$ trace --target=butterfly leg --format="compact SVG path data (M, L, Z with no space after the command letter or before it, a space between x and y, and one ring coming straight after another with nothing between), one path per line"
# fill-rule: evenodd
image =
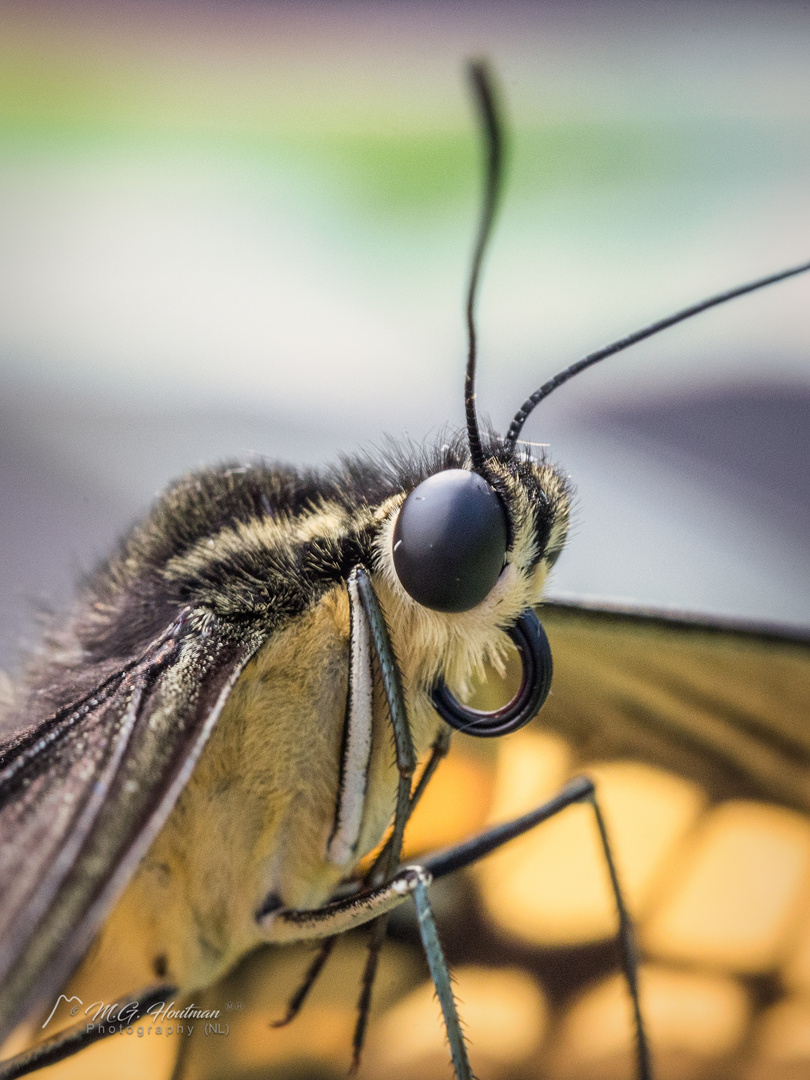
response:
M463 843L421 860L421 864L434 880L475 863L507 842L551 818L569 806L581 802L588 802L594 811L602 847L608 869L619 921L619 939L621 964L632 1002L637 1044L637 1069L639 1080L652 1080L652 1062L641 1009L638 980L638 960L632 923L623 896L604 818L598 803L593 782L586 777L579 777L569 782L558 795L534 810L514 820L494 827Z
M430 884L430 874L420 866L407 866L402 868L387 882L382 885L362 890L314 909L293 909L274 907L258 913L257 922L267 943L280 944L322 939L340 934L385 915L405 900L419 884Z
M406 899L408 895L413 895L417 909L420 931L428 961L445 1020L457 1080L473 1080L451 986L449 973L439 940L427 894L427 887L432 880L430 873L419 865L401 868L388 883L361 892L318 909L308 910L273 909L260 918L268 931L268 940L275 942L298 941L330 935L330 941L337 934L372 920L375 930L383 923L388 913Z
M467 1054L465 1042L452 989L449 971L439 939L425 884L419 883L414 891L413 896L417 911L419 929L429 968L443 1014L446 1031L451 1051L451 1056L457 1080L474 1080Z
M332 936L322 941L316 954L299 985L288 1001L286 1013L281 1019L271 1022L270 1027L275 1028L284 1027L293 1021L300 1011L332 953L338 937Z
M370 872L369 879L372 884L393 874L400 859L405 826L432 773L449 748L449 732L442 732L434 746L434 752L412 798L411 782L415 766L415 758L399 669L382 612L369 578L362 566L356 569L359 596L370 625L373 648L379 665L393 729L400 775L393 832ZM426 890L428 881L417 884L414 896L419 916L420 930L430 969L443 1012L457 1080L473 1080L450 981L449 971L440 945ZM373 925L358 1010L358 1019L353 1042L353 1068L357 1069L364 1040L379 954L387 931L387 915Z
M410 811L412 777L416 766L416 759L407 714L400 672L383 614L367 572L361 565L353 570L360 603L369 626L372 649L378 663L393 731L399 775L393 831L383 857L372 869L369 881L372 885L390 878L399 863L404 833ZM358 1004L358 1015L353 1040L353 1070L358 1068L366 1031L373 987L380 953L387 931L387 917L383 917L373 925L368 944L368 952Z
M393 731L399 776L393 833L391 838L387 866L380 866L380 877L388 877L393 874L399 863L404 831L410 811L411 782L416 766L416 757L407 714L400 670L393 648L383 614L369 577L363 566L356 566L354 571L360 603L369 624L373 652L378 662Z

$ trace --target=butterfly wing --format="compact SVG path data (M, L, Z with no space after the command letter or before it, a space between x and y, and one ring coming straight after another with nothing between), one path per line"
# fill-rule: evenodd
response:
M810 813L810 727L807 704L810 699L810 633L722 620L674 617L646 611L549 602L540 612L552 645L555 667L554 690L536 723L565 737L583 759L628 758L646 761L699 781L715 799L744 795L771 800Z
M56 713L49 719L4 741L0 752L0 1039L36 1004L56 994L77 965L99 925L173 807L221 711L232 685L263 637L253 627L233 625L209 616L202 623L186 612L149 645L142 654L113 673L89 695Z

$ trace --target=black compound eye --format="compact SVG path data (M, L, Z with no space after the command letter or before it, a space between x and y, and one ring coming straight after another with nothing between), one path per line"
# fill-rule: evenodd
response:
M393 535L393 560L400 582L410 596L425 607L444 612L464 612L482 602L492 589L502 570L508 542L507 517L499 496L487 481L477 473L453 468L437 473L421 483L408 495L399 512Z

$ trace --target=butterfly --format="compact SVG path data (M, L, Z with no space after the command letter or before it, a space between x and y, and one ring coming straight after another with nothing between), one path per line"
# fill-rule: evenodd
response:
M249 741L245 718L261 713L261 685L270 684L287 736L274 729L274 752L288 762L300 716L337 706L316 696L302 707L308 672L345 667L349 655L348 713L362 696L374 717L375 676L363 667L376 614L362 598L365 578L354 569L389 551L388 578L376 581L406 684L432 699L446 721L467 729L480 722L447 686L487 661L498 667L504 640L489 648L474 621L457 621L452 655L431 667L433 650L447 650L445 623L431 616L419 623L408 604L455 615L480 607L497 590L496 630L502 627L544 675L523 680L539 692L497 721L507 730L528 719L548 692L544 645L530 638L541 582L564 542L568 509L564 477L515 449L522 426L534 405L582 369L699 311L806 268L798 268L717 296L594 354L546 385L521 408L504 440L489 441L478 432L475 415L473 298L493 205L487 205L468 301L471 353L467 384L468 443L440 446L433 457L385 463L357 460L323 479L291 471L237 467L193 476L173 489L93 586L89 608L58 639L59 652L36 673L27 709L49 714L5 746L5 796L13 832L7 881L13 914L6 936L7 1014L16 1019L34 981L53 991L63 984L118 895L120 930L143 916L176 929L141 926L138 938L173 943L148 956L155 978L182 972L185 986L203 985L234 964L245 943L217 940L211 929L231 922L234 890L217 881L216 863L200 861L198 842L219 831L220 848L249 863L236 823L250 823L249 848L253 852L262 814L283 824L259 843L263 865L253 868L257 881L276 880L284 893L266 889L259 918L283 923L289 911L320 910L357 854L373 847L389 818L389 806L370 814L368 792L390 786L393 767L348 743L329 745L328 760L352 776L352 755L365 753L366 795L357 807L356 780L328 793L335 809L323 867L322 839L308 843L312 817L322 833L324 814L291 816L285 801L306 803L318 785L328 788L309 737L283 776L248 778L255 795L216 815L210 812L215 792L229 798L230 777L256 759L261 747ZM463 559L474 564L472 592L449 588L447 563L432 563L433 543L420 524L421 503L451 520L454 532L472 536L482 520L484 536ZM192 902L177 920L175 880L185 878L185 895L198 872L210 910L199 922ZM423 756L436 736L435 718L419 700L410 710L411 734ZM483 478L471 496L492 507L454 518L456 503L475 477ZM497 126L490 116L490 174L497 172ZM278 708L278 693L286 678L295 684L287 707ZM450 476L451 491L437 494L430 480ZM190 928L176 955L173 938L179 925ZM345 703L348 685L336 679L332 688ZM515 579L513 593L504 590L510 562ZM385 682L386 655L378 647L377 660ZM323 647L338 627L335 654ZM255 902L240 924L258 920ZM397 581L409 598L398 609ZM303 618L298 634L286 635L290 625ZM282 865L267 879L267 861ZM498 186L491 181L487 194L493 204Z

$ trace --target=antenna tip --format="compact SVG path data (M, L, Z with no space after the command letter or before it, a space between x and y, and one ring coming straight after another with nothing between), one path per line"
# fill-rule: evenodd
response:
M488 126L493 127L497 125L496 82L490 63L483 56L467 60L466 69L467 77L475 96L487 119Z

